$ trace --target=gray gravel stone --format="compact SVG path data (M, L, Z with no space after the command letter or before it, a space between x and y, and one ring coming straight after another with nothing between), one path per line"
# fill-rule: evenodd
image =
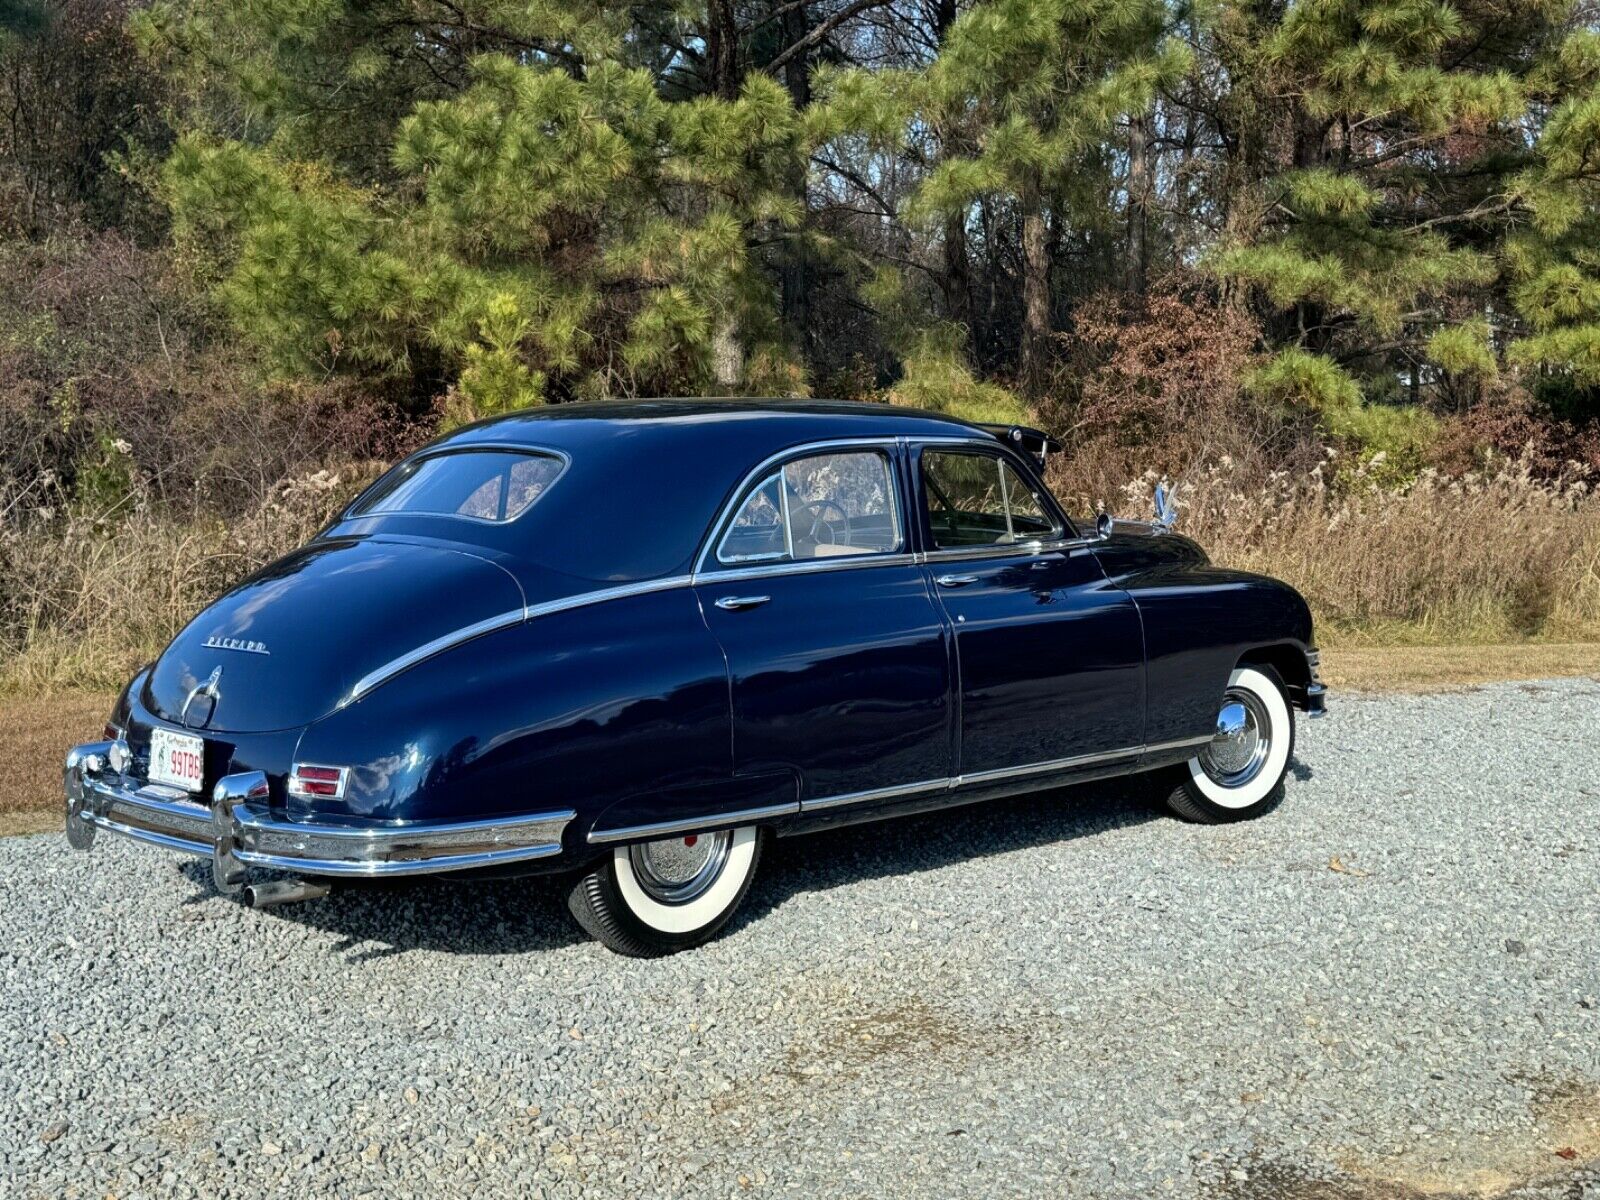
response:
M664 961L621 960L576 937L553 882L415 883L342 892L326 900L253 913L211 891L204 866L105 837L84 857L57 836L0 840L0 1196L814 1196L1340 1197L1499 1193L1511 1198L1600 1194L1600 685L1573 680L1428 697L1340 698L1331 720L1303 726L1286 804L1253 824L1203 829L1162 817L1146 788L1125 781L778 843L735 926L711 947Z

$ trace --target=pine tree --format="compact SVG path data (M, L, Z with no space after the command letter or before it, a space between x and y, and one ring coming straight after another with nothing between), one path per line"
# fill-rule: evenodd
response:
M1532 92L1549 113L1535 147L1534 162L1516 178L1506 198L1531 216L1507 238L1504 250L1514 307L1530 329L1508 347L1511 360L1543 371L1546 393L1565 415L1592 416L1600 411L1600 32L1581 27L1568 34L1539 64L1530 81Z
M231 80L242 105L266 124L267 136L250 140L197 130L182 139L164 177L181 236L208 250L237 323L290 369L310 365L460 376L463 416L544 399L711 386L719 340L736 331L743 371L735 386L800 386L777 323L774 286L756 268L749 248L757 230L796 222L796 199L785 185L801 152L801 128L785 90L767 77L750 76L733 98L664 99L651 72L626 64L602 36L606 13L508 6L505 30L561 53L484 54L465 63L464 86L417 91L385 82L400 103L373 107L368 135L386 138L383 161L353 154L349 139L334 139L327 155L304 132L324 119L285 64L305 52L303 25L275 40L270 30ZM240 0L196 8L243 21L255 11ZM351 20L339 4L297 6ZM567 37L573 28L588 31L597 49ZM165 26L175 46L190 26Z
M834 90L843 125L873 130L882 126L882 112L903 104L911 125L961 133L942 140L943 158L926 174L909 207L910 217L961 221L981 197L998 198L1018 211L1021 223L1023 314L1019 374L1025 393L1036 396L1044 384L1047 347L1053 328L1053 288L1057 245L1071 226L1104 223L1108 212L1113 162L1105 140L1122 116L1146 110L1161 82L1181 74L1187 58L1181 47L1163 40L1167 13L1160 0L985 0L955 20L945 35L940 55L928 69L897 80L887 73L841 81Z
M1273 379L1302 381L1300 401L1334 410L1353 404L1352 371L1373 395L1394 392L1395 373L1493 370L1484 307L1495 308L1499 245L1517 214L1510 181L1526 165L1530 67L1559 7L1536 0L1509 4L1428 0L1322 0L1282 7L1227 1L1208 28L1205 44L1212 56L1196 88L1217 90L1194 103L1213 118L1226 152L1215 164L1213 199L1225 237L1211 261L1222 277L1257 298L1282 358L1269 370Z

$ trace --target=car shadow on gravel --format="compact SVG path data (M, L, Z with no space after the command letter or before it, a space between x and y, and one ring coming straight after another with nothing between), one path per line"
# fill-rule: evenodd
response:
M340 886L326 898L272 907L253 914L261 921L290 921L337 937L329 951L358 962L421 950L466 955L516 954L553 950L587 940L574 926L565 906L564 892L554 877L542 876L517 879L364 881ZM209 861L184 863L183 872L197 889L196 900L218 899L211 882Z
M1138 776L1038 792L779 840L772 844L744 907L734 920L735 926L756 921L799 893L824 891L873 878L906 876L988 856L1073 841L1156 820L1172 820L1161 803L1159 782Z
M828 890L873 878L907 876L969 860L1093 836L1155 820L1172 820L1161 803L1161 785L1148 777L1137 776L1034 793L773 841L750 894L731 926L735 929L757 921L798 894ZM327 898L271 908L256 914L263 921L285 920L336 935L331 951L359 961L421 950L467 955L518 954L558 949L585 940L567 913L560 877L535 877L461 881L430 879L363 882L340 886ZM208 862L189 861L179 868L196 890L186 905L215 899Z

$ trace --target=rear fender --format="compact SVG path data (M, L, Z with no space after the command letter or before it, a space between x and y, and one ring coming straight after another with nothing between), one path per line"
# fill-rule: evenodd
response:
M725 787L731 775L731 721L725 663L687 588L624 597L547 615L476 639L414 666L305 731L296 754L299 761L352 767L346 800L328 810L380 820L467 820L570 807L578 814L567 835L580 844L597 814L623 799L645 795L684 797ZM330 801L290 801L313 807Z

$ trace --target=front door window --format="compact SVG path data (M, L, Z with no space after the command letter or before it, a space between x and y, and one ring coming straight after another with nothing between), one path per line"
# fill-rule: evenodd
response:
M925 451L921 457L925 500L933 545L937 550L1035 541L1055 536L1058 528L1047 515L1041 498L1015 469L995 455L978 452Z

